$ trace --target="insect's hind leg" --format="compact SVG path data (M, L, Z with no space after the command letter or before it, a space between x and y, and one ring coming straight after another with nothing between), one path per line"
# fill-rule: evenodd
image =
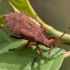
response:
M8 34L2 27L0 27L9 37L17 39L22 39L24 38L20 37ZM20 49L20 51L22 51L29 45L30 41L28 41L28 42L25 46ZM16 48L12 48L14 49L9 49L9 51L16 50L18 49Z
M27 48L30 42L29 40L28 43L24 46L19 49L15 48L11 49L8 50L10 51L14 50L21 51L22 51Z
M37 59L39 57L42 55L42 50L38 45L38 43L36 43L37 50L41 53L33 59L32 66Z
M0 27L10 38L21 39L22 39L22 37L18 37L10 34L7 32L1 27Z

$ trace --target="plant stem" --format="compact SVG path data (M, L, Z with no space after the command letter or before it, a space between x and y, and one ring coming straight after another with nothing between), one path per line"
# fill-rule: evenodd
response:
M48 25L42 21L39 17L35 18L42 24L42 26L46 28L47 33L52 35L58 38L65 32L61 32ZM66 43L70 44L70 35L69 34L65 34L61 39L61 41L65 42Z
M69 51L65 53L64 56L65 58L70 57L70 51Z

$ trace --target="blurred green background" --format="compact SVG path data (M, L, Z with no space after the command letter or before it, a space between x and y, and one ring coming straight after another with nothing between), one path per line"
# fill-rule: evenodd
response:
M34 9L38 15L44 22L58 30L64 32L70 25L70 0L29 0ZM10 5L9 6L8 0L0 0L0 15L2 15L6 13L8 13L12 11L14 11ZM63 63L60 69L58 70L70 70L70 58L66 58L63 62ZM0 41L0 45L2 41L10 40L7 38L9 37L3 37L4 31L3 33L1 29L0 32L0 39L3 39L1 40ZM67 51L69 51L70 50L70 46L61 45L59 46ZM70 31L68 32L69 34L70 32Z

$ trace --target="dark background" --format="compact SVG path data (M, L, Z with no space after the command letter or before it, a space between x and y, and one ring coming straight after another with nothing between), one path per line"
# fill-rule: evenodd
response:
M64 32L70 25L70 0L28 0L32 3L31 4L38 15L44 22L58 30ZM5 14L3 13L7 13L13 11L14 11L10 5L9 6L8 0L0 0L0 15ZM70 70L70 57L68 58L67 58L64 60L62 65L60 69L58 70ZM69 51L70 50L70 46L67 46L61 45L59 46L67 51ZM70 31L69 32L70 34Z

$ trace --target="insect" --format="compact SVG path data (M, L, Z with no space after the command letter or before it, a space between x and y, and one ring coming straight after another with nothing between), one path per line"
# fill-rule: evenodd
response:
M25 46L20 49L20 51L22 51L26 48L27 48L30 42L36 42L36 46L37 50L41 53L39 55L35 57L32 63L32 65L33 65L35 61L36 61L38 57L42 55L42 49L37 45L41 44L46 45L44 46L50 48L49 54L52 48L51 44L52 45L56 46L55 45L55 41L56 42L61 39L61 38L70 28L63 33L60 38L56 39L55 38L54 36L47 38L46 39L45 33L46 35L46 31L44 27L40 26L38 26L35 22L31 20L27 14L21 12L21 13L16 12L12 12L8 14L5 14L4 16L5 22L7 26L11 31L12 32L18 36L16 36L8 34L1 26L0 28L4 30L7 34L9 37L17 39L24 39L28 40L28 42ZM11 49L9 50L15 50L15 48Z

